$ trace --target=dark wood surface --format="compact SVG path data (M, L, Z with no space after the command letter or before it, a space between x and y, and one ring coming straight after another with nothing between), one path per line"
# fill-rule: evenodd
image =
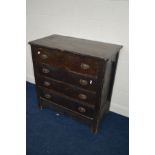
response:
M104 43L102 42L89 40L76 38L75 37L71 37L59 35L52 35L50 36L49 36L29 42L32 45L37 45L45 47L49 47L50 48L69 51L75 53L77 53L90 56L106 59L106 60L108 59L119 51L122 47L121 45L117 45L108 43Z
M64 69L59 68L55 68L55 67L43 64L36 63L37 74L40 74L44 76L59 80L60 81L62 81L76 86L84 88L90 90L94 90L94 92L97 88L97 78L95 77L85 76L77 73L77 74L71 72ZM82 85L82 82L81 84L80 80L84 80L88 82L87 83L86 85Z
M54 35L30 42L31 45L33 62L35 79L36 84L36 88L38 99L38 104L40 108L49 108L63 112L76 118L81 120L86 123L90 124L93 132L97 132L99 125L100 120L102 119L103 115L109 111L116 69L119 52L122 46L92 41L57 35Z
M96 93L91 91L89 91L75 87L71 85L69 85L65 83L54 79L48 78L44 76L38 76L38 84L43 87L47 87L45 88L50 89L56 92L60 92L59 93L70 97L85 102L89 104L95 105L96 103Z
M89 75L96 76L97 74L98 68L100 61L93 58L91 58L84 56L80 56L75 54L69 53L66 52L64 56L64 52L63 52L59 50L44 48L38 47L34 47L35 53L35 60L42 63L52 65L54 67L61 68L72 71L73 72ZM81 65L88 65L89 68L87 69L82 69L83 66ZM41 54L38 54L39 53Z
M82 104L82 102L79 102L73 99L73 101L71 98L65 97L62 95L55 93L50 90L43 88L39 87L39 91L41 92L41 98L52 101L53 102L65 107L72 110L73 111L78 112L76 113L81 113L83 115L87 115L85 116L93 118L94 112L94 108L86 106L87 105ZM81 112L79 108L83 108L84 110L83 112L81 109Z

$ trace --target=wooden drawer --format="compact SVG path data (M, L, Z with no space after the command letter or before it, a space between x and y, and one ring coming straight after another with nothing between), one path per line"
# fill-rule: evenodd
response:
M49 78L41 76L37 76L37 82L39 86L45 87L49 89L53 89L52 90L63 94L76 99L81 101L86 102L90 104L95 105L96 101L96 94L95 92L87 91L86 91L82 89L80 89L76 87L65 83L61 81L56 80Z
M86 89L94 91L96 91L97 87L97 79L93 79L86 76L82 76L77 74L71 73L66 71L61 68L55 68L54 66L50 66L43 64L37 64L37 65L36 69L38 74L45 76L61 81L66 82L73 85Z
M50 49L38 47L33 47L32 49L34 53L34 59L38 62L44 63L45 64L52 65L52 66L65 69L71 72L75 72L87 75L89 75L97 77L98 74L99 62L97 59L89 57L84 56L80 56L76 54L71 53L53 49Z
M64 97L57 94L54 94L51 90L40 88L42 87L39 87L40 97L47 100L51 101L55 103L71 110L79 113L88 117L89 117L93 118L94 114L94 108L91 108L84 105L75 101L69 100L71 99L64 98Z

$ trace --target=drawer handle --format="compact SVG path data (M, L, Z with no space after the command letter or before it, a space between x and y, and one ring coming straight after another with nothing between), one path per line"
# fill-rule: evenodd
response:
M78 111L82 113L85 113L86 111L86 109L85 108L80 106L79 108L78 106Z
M45 54L42 54L41 57L43 59L47 59L49 57Z
M82 69L86 70L90 68L91 67L87 64L83 63L80 64L82 65L80 65Z
M48 94L43 95L46 97L44 98L50 99L52 97L50 96L52 95Z
M88 81L86 80L80 79L79 83L83 86L84 86L88 85Z
M44 85L46 86L50 86L50 82L46 81L44 81Z
M87 95L83 94L79 94L78 97L83 100L86 100L87 99Z
M43 68L42 71L44 73L49 73L51 71L49 69L45 68Z

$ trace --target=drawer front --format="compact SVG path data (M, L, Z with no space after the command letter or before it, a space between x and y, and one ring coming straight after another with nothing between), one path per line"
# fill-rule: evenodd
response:
M81 101L86 102L90 104L95 105L96 97L96 93L94 93L89 91L85 91L77 88L78 87L67 85L67 84L60 81L48 78L42 76L38 76L37 78L37 82L39 86L45 87L49 89L53 89L52 90L63 94L78 100Z
M94 116L94 109L92 108L87 107L79 103L71 101L70 100L58 95L54 94L49 90L47 89L39 88L39 90L41 98L51 101L55 103L71 110L79 113L88 117L89 117L93 118Z
M80 56L76 54L70 53L68 52L51 49L35 47L32 48L34 55L35 60L42 63L51 65L57 67L66 69L66 70L75 72L88 75L95 76L96 78L98 70L99 66L99 62L94 58L92 58L84 56Z
M36 69L38 74L39 73L41 75L45 76L61 81L66 82L70 84L75 85L82 88L94 91L96 91L97 85L97 80L95 79L90 78L86 77L76 74L68 72L60 68L57 68L43 64L37 64Z

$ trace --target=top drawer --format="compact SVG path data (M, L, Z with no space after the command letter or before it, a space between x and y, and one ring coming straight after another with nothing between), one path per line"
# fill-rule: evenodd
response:
M32 49L34 56L35 61L36 61L50 65L57 67L63 68L71 72L72 72L95 76L97 77L97 73L99 68L99 61L96 59L89 57L84 56L80 56L76 54L71 53L58 50L54 49L50 49L38 47L32 47Z

